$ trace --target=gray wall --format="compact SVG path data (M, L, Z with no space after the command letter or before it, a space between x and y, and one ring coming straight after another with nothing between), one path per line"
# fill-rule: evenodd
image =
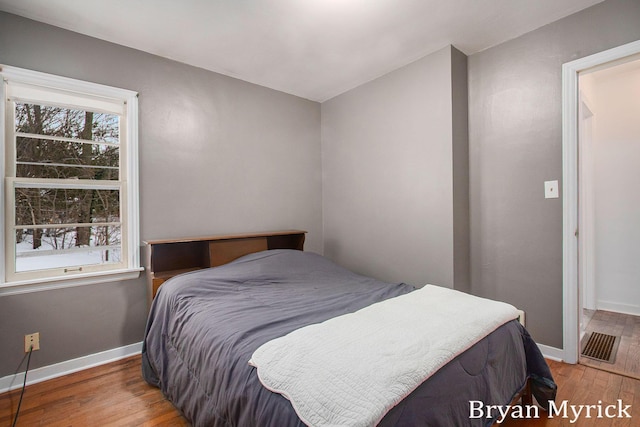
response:
M464 292L471 292L470 265L470 227L469 204L469 152L468 129L468 95L467 56L452 47L451 87L452 111L452 153L453 167L452 171L453 183L453 246L454 272L454 288Z
M355 271L392 282L402 281L416 285L432 284L454 287L454 226L468 217L454 219L453 162L466 160L466 89L457 91L455 111L463 110L463 116L454 118L452 97L454 81L466 80L466 64L464 55L449 46L426 57L323 103L322 108L323 216L326 255ZM453 154L454 125L463 130L456 133L457 155ZM468 199L464 184L457 195L459 199ZM458 170L459 176L465 181L466 172Z
M0 12L0 63L139 91L141 240L149 239L290 228L308 230L306 249L322 253L320 123L320 104L310 101L26 19ZM0 378L15 372L23 356L23 335L37 331L41 333L41 350L33 354L32 364L34 368L137 342L142 339L147 310L147 289L143 278L135 280L0 297Z
M562 178L561 91L561 68L563 63L640 39L640 0L609 0L595 6L468 58L469 86L469 130L472 293L505 300L527 311L528 328L539 343L562 348L562 199L543 199L543 181Z

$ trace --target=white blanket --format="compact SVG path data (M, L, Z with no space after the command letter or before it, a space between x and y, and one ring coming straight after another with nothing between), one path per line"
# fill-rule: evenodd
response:
M428 285L422 289L372 305L358 311L299 329L287 335L265 343L254 352L249 363L257 368L259 379L265 387L288 398L302 421L311 426L372 426L378 423L386 413L441 367L503 324L518 317L518 312L513 306L440 287Z

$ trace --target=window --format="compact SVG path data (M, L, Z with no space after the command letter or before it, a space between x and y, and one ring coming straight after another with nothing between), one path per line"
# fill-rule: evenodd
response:
M4 188L3 231L3 287L48 282L71 284L113 279L135 277L140 273L139 262L137 163L137 94L130 91L10 67L2 66L2 135Z

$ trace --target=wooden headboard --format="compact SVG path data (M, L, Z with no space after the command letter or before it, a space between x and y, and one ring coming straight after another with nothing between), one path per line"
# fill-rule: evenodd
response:
M146 248L146 265L148 280L152 298L155 297L157 291L163 282L176 275L187 272L222 265L248 254L271 249L290 249L303 250L306 231L296 230L285 230L280 231L210 236L201 237L144 241Z

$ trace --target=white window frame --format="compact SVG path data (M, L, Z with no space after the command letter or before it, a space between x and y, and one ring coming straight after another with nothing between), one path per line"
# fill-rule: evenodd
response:
M7 123L13 124L13 113L6 110L8 96L6 81L10 84L36 86L36 90L45 89L53 96L62 99L76 93L86 97L95 97L97 103L103 100L115 100L124 103L122 134L126 142L120 154L121 184L122 221L125 231L121 242L123 259L121 265L115 269L107 265L103 268L85 268L81 271L61 268L27 273L14 273L6 268L8 259L15 251L14 233L8 231L13 225L8 223L9 209L14 209L13 188L13 178L7 176L6 162L12 159L0 160L0 174L3 178L3 182L0 186L0 200L2 200L0 236L0 295L11 294L137 278L143 269L140 265L139 212L138 189L138 94L132 91L19 68L10 66L0 65L0 75L2 79L0 86L0 151L6 159L7 145L14 142L6 139L10 131L6 127Z

